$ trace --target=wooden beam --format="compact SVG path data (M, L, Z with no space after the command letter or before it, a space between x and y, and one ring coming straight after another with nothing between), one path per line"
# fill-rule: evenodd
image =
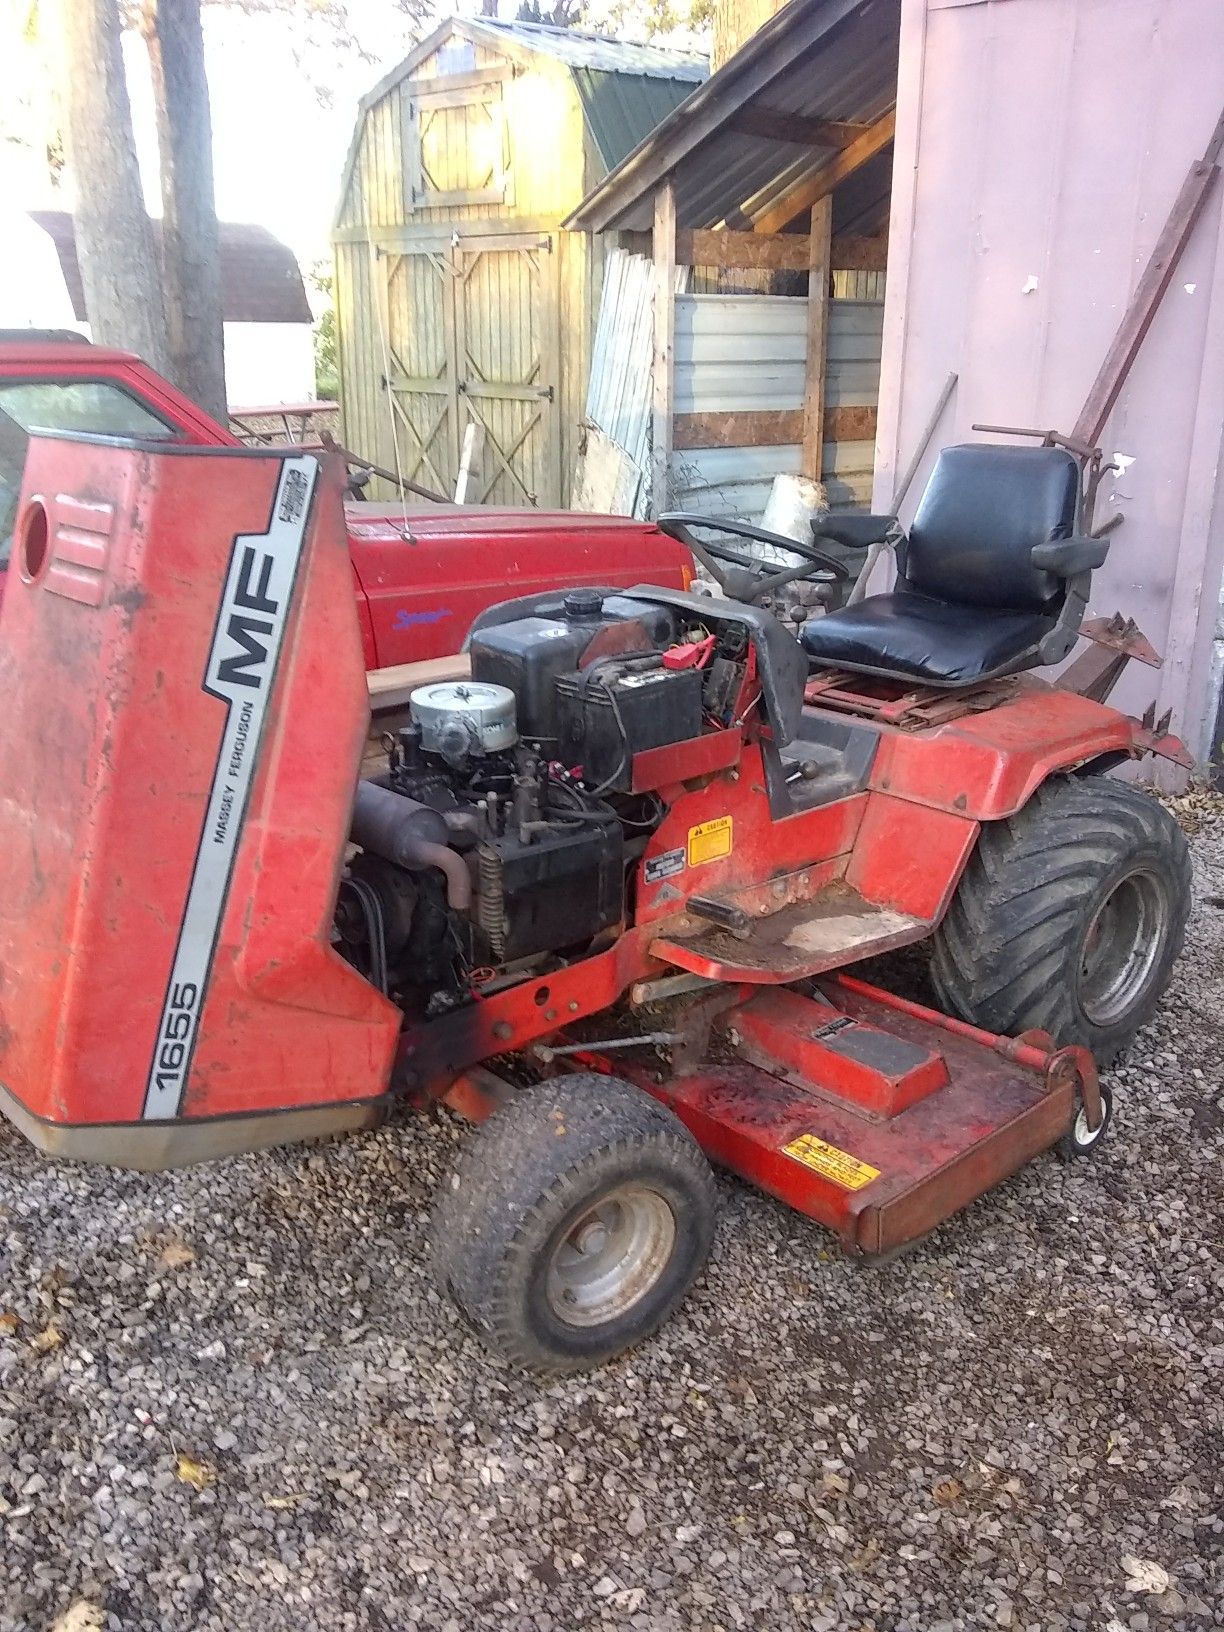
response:
M678 229L676 240L676 261L679 266L732 269L808 271L809 264L808 235L795 233L769 234L719 229ZM839 233L832 241L831 263L834 270L885 270L887 265L888 238ZM620 233L620 246L632 254L651 255L651 233Z
M800 469L803 474L819 481L822 473L825 434L826 356L831 273L832 198L826 193L812 207L809 242L809 287L807 309L807 346L803 416L803 436Z
M370 671L366 676L371 709L376 711L405 706L414 690L424 685L468 678L471 673L471 657L464 653L446 657L425 660Z
M888 257L888 236L876 237L847 234L839 234L832 239L831 263L834 270L886 270Z
M667 510L670 502L674 365L676 261L676 213L674 184L668 179L657 188L654 197L653 254L653 311L651 495L651 510L654 517Z
M802 182L754 223L755 231L762 233L779 233L787 224L828 194L839 184L860 168L892 141L895 130L895 107L866 129L863 134Z
M1224 142L1224 111L1202 158L1192 164L1162 229L1071 434L1079 442L1095 447L1151 324L1219 170L1218 162Z
M802 235L767 235L729 230L692 230L677 233L677 260L680 265L737 269L806 270L808 263L807 239Z
M802 409L677 414L673 420L673 445L676 450L714 448L783 446L803 443L804 418ZM825 443L874 440L877 428L877 408L870 406L826 406L824 416Z
M874 441L877 435L878 423L878 408L873 405L841 405L833 407L826 406L824 420L824 435L826 444L850 441Z
M799 146L843 148L863 134L867 127L860 123L820 119L800 114L789 113L748 102L737 110L728 122L730 128L744 134Z
M676 449L779 446L799 443L802 439L803 425L802 409L691 413L678 415L674 418L674 445Z

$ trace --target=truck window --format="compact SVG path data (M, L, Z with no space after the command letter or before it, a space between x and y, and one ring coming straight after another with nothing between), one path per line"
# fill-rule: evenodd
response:
M111 382L97 380L23 379L0 381L0 570L7 568L12 546L12 534L30 432L50 430L168 439L181 435L181 431L128 391Z
M47 430L152 438L170 438L179 434L179 429L130 392L114 383L100 380L73 380L57 378L0 381L0 409L27 432Z

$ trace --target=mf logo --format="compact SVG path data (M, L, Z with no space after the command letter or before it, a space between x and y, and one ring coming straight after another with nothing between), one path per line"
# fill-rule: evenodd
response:
M314 475L287 461L284 469L269 531L262 535L240 535L234 543L205 685L206 691L228 699L266 687L282 638L301 547L307 502Z

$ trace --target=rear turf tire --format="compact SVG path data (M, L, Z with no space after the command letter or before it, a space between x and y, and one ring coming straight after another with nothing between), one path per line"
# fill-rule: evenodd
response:
M1094 776L1051 778L1014 817L985 826L948 912L933 938L931 973L938 999L951 1013L994 1032L1012 1036L1032 1028L1049 1032L1058 1043L1086 1045L1102 1066L1111 1062L1153 1014L1165 990L1182 944L1190 898L1190 864L1184 836L1171 815L1152 797L1128 785Z
M433 1220L434 1265L438 1278L487 1347L512 1363L545 1373L575 1372L599 1365L652 1334L681 1303L707 1258L714 1227L715 1185L703 1153L677 1118L645 1093L618 1079L589 1072L549 1080L520 1092L474 1134L436 1202Z

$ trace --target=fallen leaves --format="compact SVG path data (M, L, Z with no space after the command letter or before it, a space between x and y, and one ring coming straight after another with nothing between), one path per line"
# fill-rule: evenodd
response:
M216 1470L208 1464L180 1453L176 1461L176 1475L179 1480L190 1485L199 1492L214 1482Z
M160 1261L165 1268L172 1270L183 1268L195 1262L196 1254L188 1244L178 1239L171 1239L163 1249L160 1255Z
M1127 1578L1124 1590L1131 1593L1163 1594L1170 1586L1170 1575L1159 1563L1149 1560L1142 1560L1132 1555L1122 1555L1121 1564Z
M932 1492L933 1497L937 1504L945 1507L952 1506L964 1496L964 1488L957 1478L947 1477L937 1481L934 1486Z
M21 1324L21 1318L13 1311L7 1310L0 1313L0 1335L8 1335L16 1332Z
M304 1492L294 1492L277 1495L267 1495L263 1497L263 1505L269 1509L278 1510L287 1510L293 1508L306 1497Z
M64 1336L60 1328L53 1322L49 1322L45 1327L31 1337L30 1345L37 1353L48 1353L62 1346L65 1340Z
M76 1600L52 1623L51 1632L100 1632L105 1622L105 1612L98 1606L86 1600Z

